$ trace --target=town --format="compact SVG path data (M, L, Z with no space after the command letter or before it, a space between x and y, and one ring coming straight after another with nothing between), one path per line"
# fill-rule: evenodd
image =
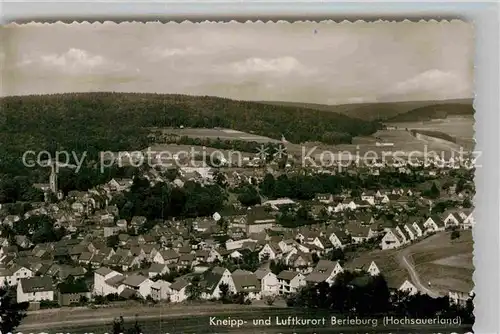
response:
M242 304L262 301L271 305L281 299L286 301L304 287L327 283L331 286L343 272L364 273L369 276L383 275L391 291L413 295L418 293L449 297L451 303L464 305L473 295L473 284L458 284L456 288L438 289L418 277L412 264L401 265L403 269L388 265L383 257L442 234L449 240L464 238L474 226L472 199L474 189L472 168L438 167L434 164L393 166L380 164L367 168L354 165L340 172L327 168L307 168L272 161L235 169L227 167L134 168L131 178L114 178L87 191L69 191L66 195L59 190L57 173L51 173L50 183L32 185L44 192L45 201L20 204L1 204L2 237L0 241L0 286L14 290L18 302L29 302L32 309L85 305L97 306L127 300L155 303L180 303L190 300L228 300ZM374 253L379 254L376 260L362 256Z

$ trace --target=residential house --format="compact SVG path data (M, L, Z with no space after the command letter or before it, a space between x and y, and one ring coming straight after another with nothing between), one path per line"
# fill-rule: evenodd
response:
M165 264L170 264L177 263L179 259L180 255L174 250L172 249L168 249L166 250L162 250L156 253L157 254L153 257L152 262L156 263Z
M30 269L26 267L15 264L14 265L0 268L0 287L9 286L16 286L21 278L28 278L34 276L34 272Z
M261 284L259 280L255 274L251 272L248 272L236 270L232 275L233 280L236 293L242 292L247 294L247 298L251 300L261 300Z
M381 241L380 246L382 250L393 249L401 247L403 245L403 241L399 235L399 234L396 229L392 228L387 231L386 232Z
M281 272L277 276L280 286L279 290L279 294L284 295L294 293L298 291L300 287L305 286L306 284L305 276L301 273L296 271L291 271L285 270Z
M123 276L119 272L112 270L106 267L102 267L94 272L93 294L104 296L115 292L110 288L108 283L105 282L111 278L117 276Z
M264 245L264 247L259 251L258 255L260 263L266 259L271 260L273 260L281 258L282 252L279 246L279 245L276 244L272 242L269 242Z
M457 228L462 226L463 224L463 220L459 213L455 212L448 212L443 215L445 217L443 220L445 228L445 229L454 227Z
M411 224L416 233L417 237L421 237L427 233L427 231L422 222L416 221Z
M55 295L55 291L51 277L45 276L37 276L33 277L27 278L22 278L17 286L17 303L28 302L39 302L44 300L53 301Z
M333 247L342 249L343 248L349 243L349 239L347 235L344 230L338 229L332 229L334 230L329 230L329 233L328 238L331 243Z
M261 291L261 296L273 296L279 294L280 284L276 275L269 270L263 269L259 269L254 273L260 283Z
M158 280L151 285L151 295L152 299L158 301L165 300L169 300L172 293L172 291L170 287L172 283L162 280Z
M247 214L246 221L247 222L246 229L246 234L258 233L262 232L266 230L274 227L276 223L276 219L274 216L267 212L265 207L261 206L262 207L256 207L249 209Z
M147 277L141 275L135 274L129 276L122 282L125 287L133 290L136 291L137 295L143 298L145 298L151 294L151 286L152 286L154 282Z
M312 284L316 284L322 282L327 282L328 284L332 284L336 275L342 272L343 270L342 266L336 261L335 262L327 260L320 260L310 274L305 277L306 282Z
M355 258L352 262L345 266L350 270L353 271L364 271L370 274L370 276L376 276L381 274L380 270L374 261L370 260L365 260L361 258Z
M363 192L361 196L361 200L368 202L371 205L375 205L375 195L376 195L375 191L371 190L366 190L368 191Z
M363 226L356 222L351 222L346 225L346 233L351 237L353 242L357 244L365 241L369 239L370 232L370 228L366 226Z
M474 227L475 223L474 217L472 211L471 212L467 212L462 215L466 217L462 220L462 225L463 229L472 229L470 228Z
M177 302L182 302L188 299L187 287L191 284L187 281L187 280L181 277L181 278L176 279L170 286L171 293L170 298L170 302L176 303Z
M148 277L152 279L153 278L157 276L167 274L169 271L168 265L164 264L156 263L152 263L149 269L148 270Z
M393 293L397 291L404 292L408 293L410 295L414 295L418 293L418 289L408 280L406 279L402 280L395 278L390 277L386 277L387 282L389 289Z
M436 216L432 216L434 217L429 217L424 223L423 225L428 231L432 232L436 232L443 231L445 227L445 225L443 221L438 217Z
M204 271L201 281L201 285L203 289L202 296L201 294L202 299L219 299L221 291L220 290L220 284L227 284L231 293L235 293L236 290L232 276L228 269L220 267L215 267L205 272Z
M404 224L403 226L404 230L409 237L410 241L414 241L415 240L419 237L418 233L415 229L411 224Z
M333 195L331 194L326 193L322 193L320 194L316 194L315 196L315 200L322 203L328 204L333 202Z

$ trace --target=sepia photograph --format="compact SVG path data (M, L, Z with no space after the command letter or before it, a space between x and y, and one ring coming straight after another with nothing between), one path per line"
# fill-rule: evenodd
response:
M346 22L318 21L163 23L52 23L6 24L0 30L0 333L142 334L223 333L471 333L474 322L473 246L475 174L481 153L474 148L474 25L466 21L415 21Z

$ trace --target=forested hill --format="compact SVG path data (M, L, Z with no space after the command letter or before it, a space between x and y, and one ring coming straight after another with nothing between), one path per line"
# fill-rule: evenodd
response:
M291 142L319 141L332 144L350 142L353 136L372 134L381 127L380 123L359 120L335 113L290 106L266 105L255 102L239 101L215 97L178 95L123 93L70 93L65 94L4 97L0 99L1 112L0 117L0 148L3 152L18 153L26 150L55 149L97 151L109 150L111 151L144 149L148 144L147 139L148 127L223 127L262 135L277 139L281 138L282 134Z
M474 115L474 110L472 104L466 104L451 103L447 104L439 104L433 105L417 108L402 114L400 114L394 117L387 119L386 122L404 122L423 121L427 121L432 119L441 118L445 118L451 115Z
M443 118L449 115L472 115L474 112L472 104L472 99L452 99L454 100L434 101L413 101L391 102L366 103L333 105L329 105L305 103L270 101L261 102L261 103L268 104L286 106L292 106L317 110L333 112L364 120L384 122L389 121L416 121Z

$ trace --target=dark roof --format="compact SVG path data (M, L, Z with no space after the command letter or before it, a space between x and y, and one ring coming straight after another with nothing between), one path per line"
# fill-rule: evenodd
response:
M215 267L210 270L206 271L203 275L202 282L201 286L202 285L204 289L211 293L214 291L217 286L217 285L221 280L224 273L226 269L219 267Z
M119 296L124 298L128 299L136 295L136 291L132 289L128 288L125 288L120 294Z
M105 276L114 271L106 267L102 267L98 269L94 272L102 276Z
M125 279L125 275L124 277L122 274L118 274L114 276L113 276L105 281L108 285L115 287L117 287L122 284L122 283Z
M178 278L171 284L170 289L174 290L179 291L184 288L188 286L190 284L186 280L182 278Z
M233 275L233 279L235 287L238 292L244 291L249 292L256 292L260 291L261 287L261 285L258 279L255 274L251 273L239 273L241 274Z
M289 271L285 270L281 272L280 272L278 276L279 279L290 280L294 279L299 273L300 272L294 271Z
M30 293L42 291L53 291L53 285L52 278L47 276L41 277L42 276L37 276L35 277L23 279L20 280L21 286L24 293Z
M132 276L128 276L123 282L125 284L134 287L139 287L144 281L148 280L148 278L140 275L130 275Z

